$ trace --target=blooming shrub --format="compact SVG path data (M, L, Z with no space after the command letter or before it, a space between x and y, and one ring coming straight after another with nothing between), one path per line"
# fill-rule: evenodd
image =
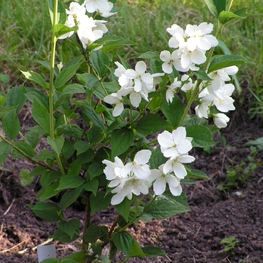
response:
M213 34L213 25L205 22L198 25L187 25L185 29L174 23L166 32L171 35L166 50L159 52L147 52L140 55L139 60L134 67L129 65L121 57L116 61L110 55L111 51L128 43L123 39L112 36L107 37L106 18L115 14L113 3L106 0L86 0L81 4L74 2L70 3L67 10L59 0L48 0L53 30L51 45L50 63L41 63L50 70L49 83L41 74L31 71L23 73L26 78L38 84L39 89L21 86L11 89L4 98L5 102L1 108L2 127L4 132L0 141L1 163L5 160L10 152L17 158L27 158L36 165L33 171L21 173L23 181L30 183L34 177L40 175L41 189L38 193L39 203L30 207L37 216L47 221L58 222L58 229L51 237L64 242L71 242L81 238L80 251L64 259L73 262L109 262L115 258L118 250L122 251L128 258L164 255L164 250L152 247L141 247L126 229L144 217L162 219L190 210L181 185L187 180L209 178L202 172L193 169L188 165L196 160L190 153L193 147L205 147L214 145L213 132L217 129L226 127L229 118L225 113L235 109L232 96L234 89L229 77L237 72L237 66L243 63L242 57L231 55L221 55L213 56L214 50L219 43L217 38L224 25L231 20L240 17L227 9L226 2L207 0L208 6L219 22L215 36ZM61 61L55 69L56 45L70 37L81 49L82 55L63 65ZM20 123L17 115L27 99L32 103L32 116L37 124L23 134L20 131ZM109 207L111 204L116 207L116 218L110 227L91 224L91 217L96 212ZM86 209L83 227L78 219L66 219L63 212L81 196ZM37 147L41 139L45 139L48 147L39 151ZM110 255L104 255L103 248L110 244ZM67 262L59 259L47 259L42 262ZM50 200L54 196L59 196L59 202L55 203Z

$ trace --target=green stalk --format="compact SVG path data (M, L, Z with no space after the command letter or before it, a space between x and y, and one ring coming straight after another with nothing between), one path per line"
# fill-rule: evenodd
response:
M54 75L55 61L55 57L56 45L57 39L55 33L55 27L57 23L57 18L58 4L58 0L55 0L54 3L53 17L52 34L51 50L50 65L50 71L49 90L49 95L48 93L49 99L49 103L50 123L50 135L53 140L54 138L54 122L53 113L54 109L53 106L54 86Z
M58 0L54 0L53 14L52 35L51 47L50 68L49 92L48 94L49 100L49 112L50 120L49 118L50 126L50 137L53 139L55 139L54 116L53 115L54 109L53 104L54 90L55 92L54 85L54 77L55 61L56 45L57 41L56 32L56 26L58 22L58 16L57 18L58 8ZM55 153L58 165L62 174L65 174L64 169L59 156L57 153Z

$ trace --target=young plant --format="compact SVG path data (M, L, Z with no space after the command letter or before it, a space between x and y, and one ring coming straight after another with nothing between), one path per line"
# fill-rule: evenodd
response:
M233 165L227 167L226 178L226 182L222 183L218 186L218 189L224 191L231 191L241 186L248 180L251 175L258 167L262 165L262 162L255 161L259 151L258 147L250 146L251 153L252 154L247 157L247 162L244 161L235 166Z
M223 246L224 244L224 250L223 248L222 252L231 252L237 247L235 246L239 243L239 239L238 241L235 236L232 236L222 239L222 241L220 242Z
M13 158L27 158L35 164L33 171L21 170L22 184L28 184L34 176L40 176L41 189L37 194L40 202L30 207L36 215L44 220L58 223L58 229L51 237L65 243L80 240L80 251L62 259L47 259L42 262L111 262L116 256L118 251L123 252L127 260L132 257L142 257L163 255L165 251L154 247L141 247L127 230L133 224L145 219L163 219L189 210L186 196L182 191L181 183L186 179L196 179L208 178L204 173L193 169L188 165L196 160L190 153L193 147L207 147L214 145L212 130L226 127L229 120L225 113L235 109L232 94L235 86L229 83L230 77L238 71L237 66L243 63L242 57L231 55L213 55L220 33L227 22L241 16L230 11L231 3L224 1L206 1L211 12L218 20L215 36L212 35L213 25L204 22L199 25L188 25L184 28L174 24L166 30L170 36L167 48L160 53L149 51L139 56L140 60L131 66L120 57L116 61L111 52L128 44L128 40L111 35L107 36L106 18L114 14L113 1L101 0L86 0L81 4L72 1L66 9L59 0L48 0L52 26L50 60L39 62L50 71L49 77L32 71L23 72L26 78L38 84L38 89L22 86L11 89L4 97L4 102L1 108L2 127L4 134L0 136L0 164L12 153ZM80 49L82 55L68 62L56 61L56 48L65 38L70 38L72 43ZM95 225L91 223L93 214L112 205L116 207L116 217L109 228L101 224ZM37 125L27 128L25 133L20 132L21 125L18 114L27 100L32 104L32 116ZM85 216L81 225L80 220L65 217L65 210L81 197L85 202ZM105 256L103 250L107 246L110 252ZM47 146L38 148L40 141ZM56 195L57 203L51 200Z

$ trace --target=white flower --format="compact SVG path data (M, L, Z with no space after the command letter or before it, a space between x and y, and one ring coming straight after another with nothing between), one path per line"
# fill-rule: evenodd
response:
M176 51L172 52L172 55L169 51L165 50L160 53L160 59L164 62L162 65L162 69L165 73L169 74L172 73L173 69L173 67L178 70L180 71L184 70L181 66L180 58L181 58L180 54Z
M132 162L127 163L124 167L125 173L132 175L139 179L146 179L150 174L150 169L148 163L151 156L151 151L149 150L142 150L138 152L137 152L134 158L134 161Z
M109 2L107 4L107 11L106 9L105 11L106 7L102 13L101 11L101 16L106 18L116 14L116 12L112 13L113 12L109 12L111 11L113 7L113 3Z
M145 194L144 195L148 194L150 185L152 184L150 182L146 180L142 180L135 177L127 177L127 179L122 187L120 186L114 188L111 192L116 194L112 197L111 202L112 205L117 205L121 203L124 199L126 196L130 201L132 198L132 196L133 194L137 196L141 194Z
M168 87L167 91L166 92L166 100L169 104L169 102L172 103L174 97L174 93L175 94L177 89L181 86L181 81L178 81L177 78L175 78L173 83L169 86Z
M225 84L225 85L220 87L218 90L214 91L215 97L213 104L215 105L218 110L223 112L227 112L231 110L234 110L235 108L233 104L234 102L233 98L230 97L232 94L235 88L233 84Z
M226 81L230 81L231 80L229 76L231 75L235 75L237 72L238 71L238 67L234 66L230 66L230 67L223 68L216 71L214 71L208 74L208 75L212 80L212 85L214 90L217 90L220 86L224 85Z
M91 17L89 17L85 15L85 16L82 17L78 26L78 30L77 33L79 38L82 43L83 47L86 48L86 47L102 37L104 33L108 32L107 31L107 29L104 24L103 26L104 21L101 21L95 20Z
M142 150L137 152L134 158L134 162L130 162L125 165L123 163L118 157L115 157L114 162L104 160L101 162L107 165L104 169L104 174L106 175L106 179L111 181L108 186L113 189L110 192L114 194L111 200L111 204L116 205L121 203L124 199L126 197L131 200L132 199L132 195L147 194L152 181L150 179L151 172L147 163L149 160L151 155L151 151L147 150Z
M219 128L225 128L227 125L227 121L228 123L230 119L229 118L229 117L222 113L216 113L218 114L214 114L213 117L214 124Z
M121 174L121 170L124 166L124 165L120 158L116 156L114 159L114 162L109 161L105 159L105 160L102 161L103 164L106 164L106 167L104 168L104 172L106 176L107 180L112 180L117 178L122 177Z
M193 51L197 49L203 50L206 51L210 49L212 47L214 47L218 45L218 41L217 40L214 36L210 34L212 32L213 28L213 24L208 24L204 22L199 25L187 25L186 28L185 32L188 37L187 42L187 47L189 51Z
M61 61L58 65L57 63L57 67L60 73L61 69L62 71L63 66L64 66L62 62Z
M174 158L171 158L164 164L163 171L166 175L166 173L174 172L177 178L182 179L187 175L187 172L183 164L184 163L190 163L194 161L195 159L194 157L186 154L182 154Z
M204 63L206 60L205 52L201 50L198 49L191 51L186 47L185 47L181 49L180 48L181 54L181 67L185 70L182 72L185 72L189 70L190 68L192 71L196 71L200 69L194 65L196 64L199 65Z
M85 4L87 11L87 12L91 13L95 13L93 12L99 11L100 13L104 13L109 12L109 5L108 0L85 0Z
M131 69L126 70L125 74L128 78L133 80L134 81L134 85L133 87L136 93L137 92L141 92L143 89L143 85L147 85L146 86L150 85L150 89L152 89L153 82L153 78L150 73L146 73L146 66L145 62L141 61L138 61L135 66L135 70Z
M174 174L170 173L164 173L163 169L164 165L162 165L155 169L151 170L151 177L154 181L153 186L154 193L157 195L162 195L166 189L166 185L167 183L171 192L174 196L178 196L181 195L182 191L182 188L180 184L180 181Z
M192 143L191 145L192 138L190 137L186 137L186 129L183 127L179 127L171 133L167 131L162 132L162 133L157 136L158 143L160 144L162 153L165 157L169 157L174 158L181 154L187 154L192 148Z
M79 3L75 2L71 2L68 11L66 8L66 13L69 15L75 16L79 17L85 15L85 11L86 12L84 4L80 5Z
M116 117L120 115L123 111L124 110L123 99L121 95L117 92L118 93L113 93L104 97L104 101L107 103L112 104L110 105L114 104L115 106L113 112L113 116Z
M193 82L189 75L185 74L181 77L181 82L184 83L182 87L181 86L181 90L183 90L185 92L191 90L195 87L195 83L193 83Z
M171 27L166 29L169 34L172 35L168 43L169 47L174 48L179 48L185 45L185 41L186 35L183 29L179 26L175 24L174 23Z

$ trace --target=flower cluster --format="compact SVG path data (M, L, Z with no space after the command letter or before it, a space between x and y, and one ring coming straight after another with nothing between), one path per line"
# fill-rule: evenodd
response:
M165 157L169 158L167 161L156 169L151 170L148 163L151 156L151 150L142 150L136 153L134 160L124 165L119 157L115 157L114 162L107 160L103 160L103 162L106 166L104 170L106 177L110 182L108 186L115 189L110 191L114 194L112 198L111 203L114 205L120 204L124 199L126 197L131 200L133 195L148 194L150 186L153 186L153 190L156 195L160 195L164 193L167 183L171 192L174 196L178 196L183 192L179 181L184 178L188 174L183 164L192 162L196 159L187 153L192 149L191 138L186 136L186 131L184 127L179 127L171 133L166 131L158 135L158 141L161 147L161 151Z
M87 15L86 11L91 14L95 12L99 13L103 17L108 17L114 14L110 12L113 7L112 3L105 0L87 0L81 5L76 2L71 2L68 10L66 10L67 15L67 19L65 25L70 28L77 27L77 34L84 48L91 44L102 37L108 30L105 25L106 21L102 20L96 20L92 17ZM75 31L71 31L59 37L59 39L64 39L69 37L73 35Z
M229 75L233 75L237 73L238 69L236 66L233 66L215 71L210 73L209 77L213 80L209 82L203 82L201 86L204 87L199 94L199 105L197 105L195 109L197 117L204 118L208 118L208 116L212 114L215 125L219 128L223 128L227 126L229 119L224 113L235 109L234 104L233 106L234 101L232 97L231 97L233 92L235 88L233 84L226 84L226 81L229 81L230 79ZM220 112L211 114L211 110L214 105L215 109Z
M133 194L137 196L141 194L148 194L148 190L151 185L150 177L151 173L148 163L151 156L151 150L142 150L137 152L134 158L134 161L128 162L125 166L123 163L118 157L115 157L114 162L103 160L103 162L106 166L104 170L105 176L106 174L106 179L111 181L108 186L111 188L115 188L111 192L115 194L112 198L111 203L114 205L120 204L124 199L126 197L131 200L133 195Z
M106 96L104 99L105 102L114 105L113 115L115 117L120 115L124 109L124 103L123 103L125 95L129 95L130 102L134 107L138 107L142 99L148 101L148 93L155 91L155 86L158 82L157 78L165 74L161 74L163 73L157 74L151 74L146 72L147 68L145 62L139 61L135 66L135 70L131 69L125 69L123 65L116 61L117 68L114 73L118 78L118 82L121 88L115 93Z
M179 26L175 24L166 30L171 36L168 43L169 47L176 49L171 53L167 50L162 51L159 58L163 61L162 68L164 72L169 74L172 73L174 67L178 71L182 72L186 72L190 70L195 71L200 70L196 65L203 64L206 60L205 52L209 50L210 48L218 45L218 41L214 36L210 34L213 29L213 25L205 22L198 25L187 25L185 31Z
M218 41L211 33L213 29L213 25L204 22L199 25L187 25L185 30L175 24L166 29L171 36L168 44L170 48L175 48L176 50L171 53L169 51L165 50L160 53L160 58L163 62L162 67L163 71L168 74L172 73L174 69L181 72L186 72L190 70L195 71L200 70L196 65L202 65L206 60L205 52L218 45ZM217 70L208 74L211 80L202 82L198 84L199 93L197 102L198 104L195 108L196 115L201 118L207 118L212 116L215 124L218 128L225 128L230 118L223 113L236 109L234 108L232 94L235 88L232 84L225 83L230 80L230 76L236 74L239 69L235 66L229 67ZM181 79L175 78L166 91L166 100L169 104L173 101L174 95L180 89L185 92L195 89L197 82L192 79L188 74L182 74ZM213 112L215 108L216 112Z

